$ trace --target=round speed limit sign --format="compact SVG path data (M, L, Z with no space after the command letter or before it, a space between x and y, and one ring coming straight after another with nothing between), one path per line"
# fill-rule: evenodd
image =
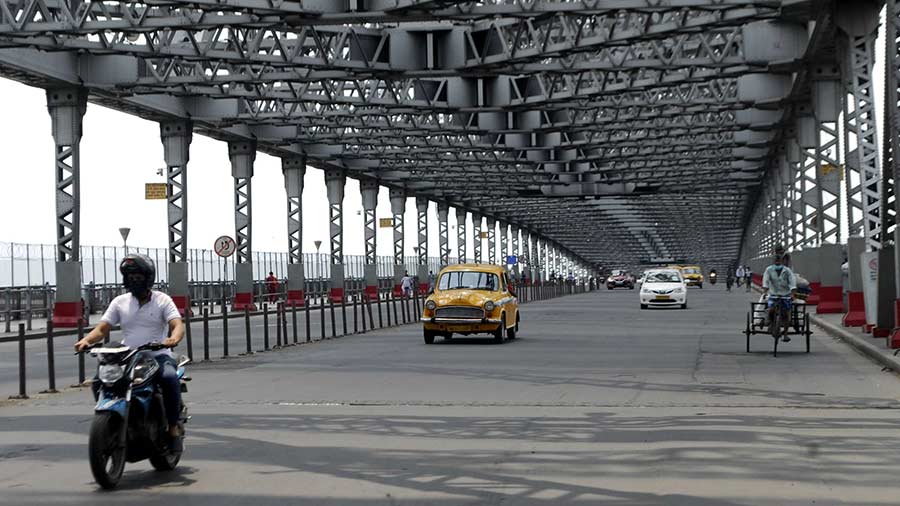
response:
M236 248L236 244L233 238L226 236L221 236L215 240L214 246L214 250L217 255L221 257L228 257L234 254Z

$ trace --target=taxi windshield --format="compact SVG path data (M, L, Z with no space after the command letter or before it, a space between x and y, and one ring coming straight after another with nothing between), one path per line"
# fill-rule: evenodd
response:
M499 283L497 276L491 273L472 271L455 271L442 274L438 284L438 290L445 290L468 289L494 291L498 289Z
M694 267L688 267L682 269L685 274L699 274L700 272L698 268Z
M677 283L681 282L681 281L677 273L672 271L666 272L652 272L647 275L646 283Z

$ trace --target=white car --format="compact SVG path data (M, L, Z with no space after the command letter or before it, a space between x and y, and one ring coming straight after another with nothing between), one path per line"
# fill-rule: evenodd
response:
M687 289L684 279L679 271L675 269L660 269L646 272L639 294L641 309L645 309L649 307L665 307L678 306L682 309L687 309Z

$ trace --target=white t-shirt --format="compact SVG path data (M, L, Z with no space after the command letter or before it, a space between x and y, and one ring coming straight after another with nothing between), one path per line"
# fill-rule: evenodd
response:
M133 348L152 342L160 342L168 337L168 324L171 320L182 317L172 300L167 294L156 291L151 291L151 299L141 307L137 298L129 292L114 298L100 320L112 325L121 325L124 345ZM171 350L165 349L155 353L155 355L163 354L172 355Z

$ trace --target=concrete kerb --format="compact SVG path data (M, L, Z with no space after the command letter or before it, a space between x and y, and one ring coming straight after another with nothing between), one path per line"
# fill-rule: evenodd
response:
M848 330L828 322L823 318L811 313L810 316L811 322L829 334L840 339L854 348L859 352L885 368L890 370L896 373L900 373L900 360L891 353L885 353L885 349L880 348Z
M900 374L900 358L895 357L888 349L881 349L859 336L855 335L849 330L830 323L822 317L815 314L815 312L808 312L811 322L830 335L837 338L846 343L881 366L894 372ZM759 287L753 286L755 293L763 293Z

